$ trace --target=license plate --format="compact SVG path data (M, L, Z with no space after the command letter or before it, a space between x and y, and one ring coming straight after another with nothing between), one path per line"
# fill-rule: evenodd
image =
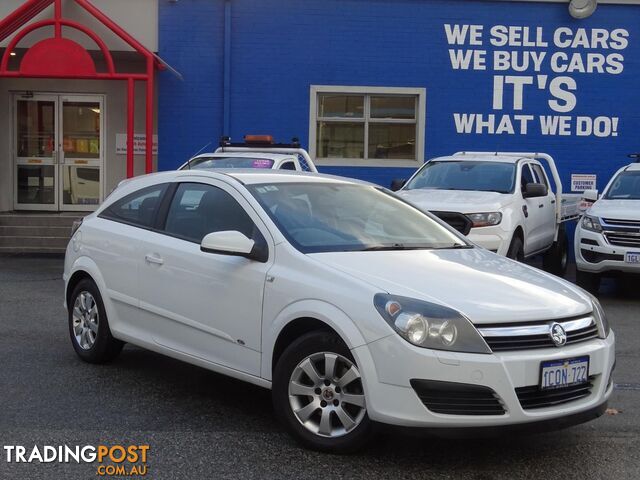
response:
M627 252L625 258L625 262L627 263L636 264L640 264L640 252Z
M540 389L543 390L561 388L588 382L589 370L589 356L556 360L541 363Z

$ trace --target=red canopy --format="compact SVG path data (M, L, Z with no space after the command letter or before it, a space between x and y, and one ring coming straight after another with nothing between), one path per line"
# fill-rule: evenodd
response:
M134 81L146 81L146 172L150 173L153 169L152 155L153 137L154 76L156 69L165 69L167 64L154 54L87 0L72 0L100 22L146 59L146 74L137 73L117 72L112 55L103 39L87 27L77 22L63 18L62 11L62 0L28 0L0 22L0 41L14 35L4 52L0 65L0 77L35 78L90 79L126 80L128 92L127 139L127 177L133 176L134 99ZM40 41L28 49L23 57L17 70L9 70L9 61L11 54L26 35L40 28L54 26L54 36ZM87 50L77 42L62 37L62 27L78 30L92 39L102 52L107 68L107 72L98 72L93 59ZM53 18L27 24L52 4L54 5Z

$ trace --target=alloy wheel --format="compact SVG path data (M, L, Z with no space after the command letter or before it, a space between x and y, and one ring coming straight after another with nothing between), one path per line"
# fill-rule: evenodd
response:
M362 421L366 413L366 403L360 373L355 364L344 356L329 352L319 352L304 358L292 372L288 389L290 406L297 420L309 431L320 436L332 438L343 436L354 430Z
M95 343L98 334L99 318L98 307L94 297L87 291L82 291L76 297L74 304L72 321L73 331L77 344L84 350L88 350L92 348Z

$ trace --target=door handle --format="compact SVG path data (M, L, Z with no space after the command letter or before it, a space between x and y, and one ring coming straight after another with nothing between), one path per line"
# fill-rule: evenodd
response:
M147 254L145 257L146 262L153 264L160 265L164 264L164 260L160 257L152 254Z
M539 208L544 208L544 204L539 204Z

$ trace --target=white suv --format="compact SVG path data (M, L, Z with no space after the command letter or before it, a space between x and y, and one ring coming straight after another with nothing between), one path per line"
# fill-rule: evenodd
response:
M601 275L613 272L640 273L640 163L634 163L620 169L612 178L599 199L597 191L587 191L584 195L586 200L595 201L582 218L576 231L575 244L577 275L577 283L590 291L598 291Z
M275 412L292 435L308 447L329 451L352 451L370 438L374 423L457 432L467 429L530 427L552 429L589 420L602 413L613 388L614 335L597 300L566 281L472 245L457 231L379 187L336 177L292 172L220 171L180 171L150 175L125 183L78 226L67 248L64 273L70 337L75 351L85 361L97 363L114 359L126 341L272 390Z

